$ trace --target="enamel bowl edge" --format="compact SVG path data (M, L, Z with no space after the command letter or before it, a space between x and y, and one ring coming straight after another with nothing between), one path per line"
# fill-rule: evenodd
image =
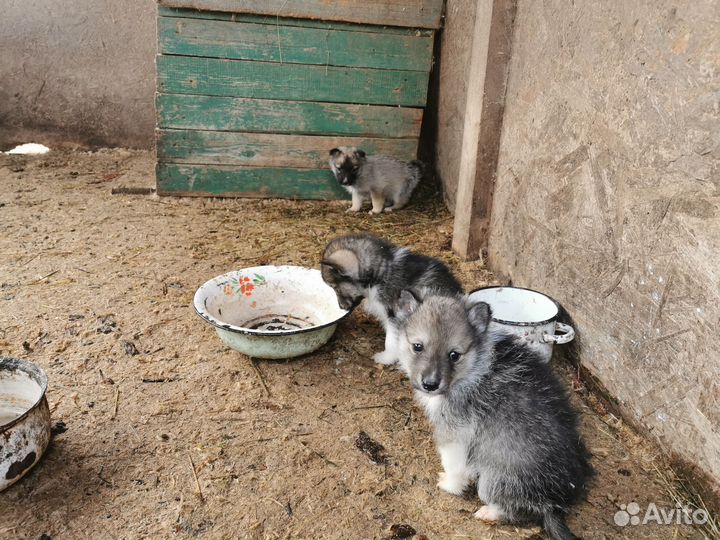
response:
M284 359L308 354L325 344L333 334L339 322L351 312L339 308L335 291L323 281L320 270L296 266L277 266L267 265L240 269L210 279L196 291L193 301L194 311L208 323L214 326L221 340L230 347L251 357L273 359Z
M26 360L0 356L0 492L22 478L38 463L48 446L51 436L49 406L45 395L48 383L47 375L40 367Z

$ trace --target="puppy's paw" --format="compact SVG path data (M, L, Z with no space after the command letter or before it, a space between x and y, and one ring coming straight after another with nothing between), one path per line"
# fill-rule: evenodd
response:
M360 211L360 208L350 207L344 212L349 213L355 213Z
M377 363L385 365L392 365L397 362L397 358L392 354L387 351L380 352L382 353L377 353L373 356L373 360Z
M392 212L394 211L394 207L386 207L385 209L384 207L384 212Z
M474 517L483 521L487 523L495 524L501 521L503 514L501 510L497 505L494 504L482 505L479 510L474 513Z
M376 211L373 209L374 210L370 210L369 213L371 215L378 215L382 213L382 210L378 211Z
M441 489L453 495L462 495L468 483L462 477L448 475L448 474L442 471L439 475L439 479L437 486Z

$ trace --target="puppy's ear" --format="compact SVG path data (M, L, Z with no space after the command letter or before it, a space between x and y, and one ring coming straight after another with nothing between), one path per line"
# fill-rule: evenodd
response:
M338 267L334 262L323 259L320 264L323 266L328 267L332 273L339 275L341 275L341 271Z
M336 148L334 148L329 151L329 155L333 158L342 153L340 149Z
M468 320L475 330L481 334L485 332L487 329L491 319L491 308L486 302L479 302L474 304L467 306L466 311L467 309Z
M365 158L366 157L366 153L362 150L358 149L355 153L361 158Z
M396 303L395 315L401 321L405 321L413 314L421 303L421 302L409 289L403 289Z
M359 279L359 260L357 255L349 249L340 249L322 260L321 264L331 267L338 275L355 279Z

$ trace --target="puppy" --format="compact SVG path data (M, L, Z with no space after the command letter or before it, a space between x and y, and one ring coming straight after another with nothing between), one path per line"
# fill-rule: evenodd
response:
M587 483L593 472L586 449L578 433L576 413L572 409L563 386L538 354L511 336L488 333L491 311L485 302L466 306L467 299L435 296L422 301L408 291L401 291L396 309L398 324L400 365L414 387L417 400L423 406L432 425L443 468L438 486L449 493L459 495L472 483L476 484L478 496L485 504L474 515L484 521L536 521L542 523L547 534L555 540L569 540L575 538L565 523L565 513L584 497Z
M352 309L365 299L364 309L380 321L386 332L385 351L374 355L374 361L384 364L394 364L397 360L396 348L397 337L394 308L402 289L412 289L420 299L428 294L462 294L462 287L446 266L438 260L414 253L368 234L355 234L336 238L327 245L322 256L321 269L323 280L336 291L340 308Z
M424 164L419 161L406 162L389 156L379 155L367 156L365 152L351 147L341 147L330 150L330 166L337 180L352 196L352 204L348 212L360 211L364 200L370 197L372 204L371 215L402 208L407 204L413 191L424 174Z

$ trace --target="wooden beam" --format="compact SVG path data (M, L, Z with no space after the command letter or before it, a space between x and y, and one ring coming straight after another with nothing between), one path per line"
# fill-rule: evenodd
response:
M416 108L279 100L172 94L157 94L156 101L158 127L163 128L297 134L352 136L374 138L419 138L423 109Z
M427 28L440 28L443 0L263 0L160 0L160 5L168 7L252 14L307 19L318 19L328 21L340 21L364 24Z
M269 24L174 17L158 17L158 45L160 53L187 56L199 56L232 59L319 65L360 67L414 71L429 71L432 61L433 36L403 35L391 32L363 32L355 30L315 28L311 26L287 26L277 24L274 20ZM298 19L297 25L304 21Z
M158 5L158 17L169 17L199 19L238 22L245 22L286 26L297 26L330 30L334 29L361 32L393 33L399 35L434 36L435 30L430 28L416 28L392 26L381 26L335 21L287 18L274 15L257 15L216 11L200 11L192 9L175 8Z
M167 55L161 55L156 58L158 92L169 94L183 94L345 103L425 107L429 72L295 64Z
M217 165L199 165L159 162L156 167L157 193L163 195L210 197L279 198L332 200L349 198L348 193L341 187L328 168L320 169L297 169L281 167L272 168Z
M477 259L487 246L488 232L500 141L511 46L513 24L516 8L516 0L478 0L472 39L472 53L470 63L457 193L452 247L455 252L465 259Z
M283 167L313 169L328 169L329 149L341 146L352 146L363 149L370 154L386 154L406 160L416 159L418 141L413 139L348 137L344 136L312 136L304 135L201 130L159 129L157 133L157 157L159 162L230 165L262 167Z

